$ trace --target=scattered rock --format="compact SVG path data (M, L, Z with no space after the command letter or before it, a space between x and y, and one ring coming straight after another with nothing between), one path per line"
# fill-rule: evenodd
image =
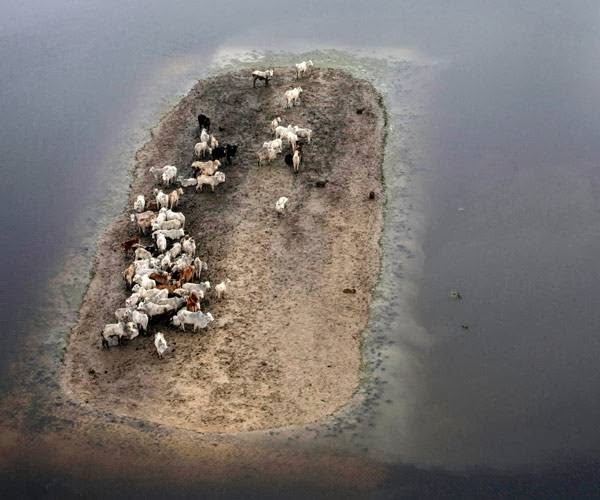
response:
M326 179L324 180L318 180L315 182L315 186L319 188L324 188L329 181Z
M356 114L360 115L364 113L365 108L364 107L362 108L357 108L356 110Z
M348 294L354 294L356 293L356 289L354 288L345 288L344 290L343 288L343 293Z
M374 198L375 200L375 193L374 191L370 191L369 194L369 199L373 200Z

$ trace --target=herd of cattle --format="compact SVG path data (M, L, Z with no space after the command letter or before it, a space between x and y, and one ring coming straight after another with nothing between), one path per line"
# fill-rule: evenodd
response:
M208 263L196 255L196 242L185 230L186 216L176 210L186 187L195 186L196 192L208 184L214 192L217 185L225 183L226 177L220 169L224 162L231 166L239 148L234 144L219 145L217 138L210 132L211 120L201 113L198 117L200 140L194 147L194 160L190 166L195 177L181 177L176 166L152 167L148 170L161 185L153 190L154 200L149 202L142 193L136 197L130 219L136 225L142 238L150 232L152 239L144 246L137 237L124 244L126 250L133 250L133 260L122 274L131 293L125 302L125 306L115 311L117 322L105 325L101 333L102 346L108 348L131 340L148 331L148 324L152 318L172 314L171 323L185 331L185 325L192 325L194 330L207 327L214 319L212 313L200 311L200 305L211 289L210 281L202 281L203 274L208 271ZM282 119L278 117L270 122L270 131L276 138L265 142L256 154L259 166L270 162L283 152L286 143L291 151L284 156L285 163L298 172L301 161L302 144L311 142L312 130L295 125L281 126ZM300 104L301 87L285 91L285 109ZM160 358L169 349L164 333L157 332L153 341ZM254 87L257 80L268 84L275 72L271 70L252 72ZM227 278L214 287L213 294L218 301L223 298L231 281ZM296 77L300 78L308 73L313 66L312 60L296 64ZM278 216L285 213L288 197L282 196L274 203Z

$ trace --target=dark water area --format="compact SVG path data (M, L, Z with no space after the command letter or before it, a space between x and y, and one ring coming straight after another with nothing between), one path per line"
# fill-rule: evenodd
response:
M524 11L528 23L489 53L487 45L450 65L440 76L432 107L435 111L430 129L432 174L426 190L431 205L424 247L424 272L418 307L422 323L435 340L422 362L427 366L421 406L415 418L428 430L420 437L431 458L445 456L447 462L536 463L576 456L598 455L600 440L597 424L600 413L598 355L600 351L599 318L596 302L600 272L596 259L600 249L599 191L600 125L598 85L600 72L594 61L598 46L598 7L589 10L556 4L552 9ZM463 298L459 303L447 297L450 289L460 290Z
M184 482L172 482L165 478L160 481L144 481L120 480L108 477L101 480L50 474L37 470L18 470L0 485L0 492L7 498L80 498L85 491L85 498L106 498L107 493L113 498L148 499L171 497L184 498L243 498L247 499L310 498L365 498L364 494L350 488L330 488L319 486L299 478L282 482L257 473L253 478L227 483L212 483L193 476ZM465 474L449 472L445 470L424 470L413 466L399 465L391 466L389 478L370 498L498 498L598 498L597 476L599 462L566 463L547 469L543 472L505 473L478 471Z
M96 235L122 207L134 151L147 137L147 129L230 48L264 51L305 51L333 48L368 52L384 61L388 51L404 52L427 63L431 76L424 106L416 112L405 104L413 98L401 65L364 66L365 76L381 80L394 127L390 132L387 171L388 207L382 280L371 315L374 339L375 375L383 384L368 424L356 427L349 447L385 464L389 474L374 497L598 497L600 422L600 320L597 306L600 244L599 162L600 154L600 8L596 2L441 2L305 2L293 11L279 2L126 2L37 1L4 3L0 8L0 148L2 155L0 262L5 284L0 291L0 322L4 347L0 352L0 370L3 393L20 388L21 376L32 368L26 342L46 345L43 326L52 309L53 280L73 258L89 269ZM107 491L134 497L193 496L210 491L213 497L301 498L339 494L302 481L282 485L265 476L223 487L191 479L185 484L166 481L162 486L74 477L22 465L2 472L2 489L14 497L74 496L83 490L96 497ZM346 434L302 445L333 449L348 444ZM66 340L64 335L50 344L59 354ZM73 287L72 310L84 289ZM459 290L463 300L449 298L450 290Z

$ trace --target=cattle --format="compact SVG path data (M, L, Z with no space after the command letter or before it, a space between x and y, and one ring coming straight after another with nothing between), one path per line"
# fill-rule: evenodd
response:
M257 157L257 161L259 166L262 166L265 162L269 163L273 160L276 159L277 153L276 151L268 148L262 148L256 153Z
M269 79L273 77L273 69L269 69L271 70L263 71L258 71L260 70L253 71L252 75L253 79L253 87L257 86L256 85L256 80L264 81L267 87L269 83Z
M275 129L280 125L282 121L281 117L277 117L273 119L270 125L270 129L273 134L275 133Z
M137 325L132 322L124 323L120 322L113 324L107 324L101 333L102 345L106 348L120 344L123 339L127 340L131 340L139 335Z
M127 252L133 248L134 246L139 244L140 240L139 238L132 238L121 243L121 248L126 252Z
M206 129L209 133L210 131L210 125L211 123L210 118L203 114L199 114L197 118L198 118L199 130Z
M289 90L285 92L286 106L288 108L290 108L299 102L299 99L300 95L303 91L301 87L296 87L295 89Z
M301 158L300 154L298 150L295 150L294 153L292 160L293 160L293 164L294 172L297 173L299 169L300 161L301 163Z
M148 277L156 282L156 284L164 285L168 284L170 277L170 275L166 272L162 271L162 272L155 271L151 273L150 273Z
M309 68L313 68L313 64L312 60L308 60L310 61L303 61L300 63L295 64L296 70L296 77L297 79L304 75L304 74L308 72Z
M276 203L275 206L278 216L283 215L285 212L286 206L288 201L288 197L280 197Z
M196 271L195 266L191 265L189 265L185 267L179 272L179 282L180 284L189 282L193 280L196 273Z
M131 221L137 224L138 229L141 234L145 234L147 230L151 228L153 222L157 216L156 212L150 211L145 211L147 212L132 214L130 215Z
M224 182L226 178L223 172L218 171L213 176L201 175L197 177L198 184L197 182L196 190L202 190L203 185L210 185L213 192L215 191L215 187L220 184Z
M210 312L205 314L201 312L192 312L182 309L172 318L172 322L174 326L180 326L182 330L185 330L185 324L189 324L193 325L193 329L195 332L197 328L206 328L211 321L215 320Z
M199 298L195 293L191 293L187 298L186 306L186 310L190 311L191 312L196 312L200 310L199 302Z
M291 167L293 166L293 157L292 153L289 153L285 155L284 160L286 164L287 165Z
M226 147L226 159L228 164L231 165L234 157L236 156L238 148L238 144L226 144L225 149Z
M219 300L222 299L225 294L227 289L227 285L231 283L231 281L228 277L227 279L220 283L215 286L215 292Z
M181 285L181 289L190 294L192 293L196 294L200 299L204 298L205 294L211 288L210 281L206 281L202 283L185 283Z
M215 148L212 150L212 157L211 155L212 160L222 160L226 158L226 149L224 146L220 146Z
M164 336L161 332L159 332L155 334L155 337L154 342L159 358L161 358L162 359L164 354L167 350L168 349L168 345Z
M145 197L142 195L138 195L133 205L134 211L140 213L144 211L145 206L146 202L145 201Z

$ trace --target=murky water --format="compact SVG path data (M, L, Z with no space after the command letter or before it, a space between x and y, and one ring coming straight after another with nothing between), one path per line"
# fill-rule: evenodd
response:
M148 128L200 78L222 68L261 64L284 64L310 57L318 64L343 67L372 80L385 96L390 127L384 167L387 196L383 270L365 340L365 380L358 398L331 421L298 434L282 432L268 438L274 446L357 453L389 465L392 480L381 496L403 489L416 497L431 491L443 495L532 493L532 485L541 482L547 495L586 492L600 459L598 342L597 284L600 239L598 189L600 66L595 63L600 45L598 7L592 2L494 3L462 1L449 7L443 2L383 2L377 6L351 2L305 3L293 16L277 1L257 5L225 3L202 9L192 2L89 2L84 6L61 1L4 5L0 16L2 193L2 335L1 366L11 367L12 379L3 378L2 391L37 391L36 404L26 410L28 426L39 431L52 421L52 399L60 358L86 284L97 234L123 208L134 151L148 138ZM513 469L515 477L471 472L458 478L440 469L416 472L411 464L456 469L491 466ZM462 301L450 299L449 290L460 290Z

